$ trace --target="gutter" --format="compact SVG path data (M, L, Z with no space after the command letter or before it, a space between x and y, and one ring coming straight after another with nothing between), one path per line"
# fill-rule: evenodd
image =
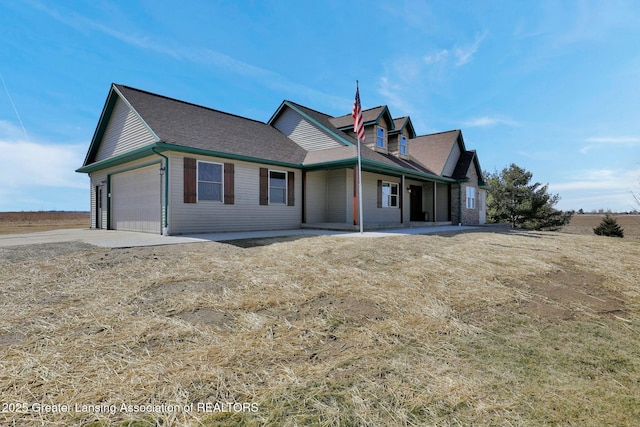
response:
M164 196L164 222L162 232L163 237L168 235L168 217L169 209L168 211L169 205L168 193L169 183L169 161L168 157L156 151L156 147L152 147L151 150L156 154L160 156L165 159L165 166L164 175L165 179L164 190L165 195Z

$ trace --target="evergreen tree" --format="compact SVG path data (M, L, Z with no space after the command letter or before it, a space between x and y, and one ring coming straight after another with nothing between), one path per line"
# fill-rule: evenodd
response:
M574 212L563 212L554 208L560 198L557 194L553 195L548 193L548 185L543 185L538 182L531 184L532 173L512 163L508 168L504 168L501 172L489 173L486 181L490 188L487 200L487 217L490 222L503 223L509 223L513 227L537 230L556 230L567 224L571 218Z
M612 237L623 237L623 229L621 229L616 219L608 214L606 214L600 225L593 229L595 234L598 235Z

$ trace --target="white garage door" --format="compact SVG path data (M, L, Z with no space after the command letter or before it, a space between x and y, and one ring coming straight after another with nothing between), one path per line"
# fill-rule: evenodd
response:
M111 205L112 215L111 228L117 230L137 231L159 233L161 232L161 193L160 176L158 172L158 166L152 166L116 174L111 177Z

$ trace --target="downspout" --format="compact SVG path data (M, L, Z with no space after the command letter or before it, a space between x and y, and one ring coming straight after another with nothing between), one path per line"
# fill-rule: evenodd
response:
M165 169L164 173L165 181L164 187L165 192L164 199L164 222L162 231L162 235L164 236L168 235L168 205L169 171L169 161L168 157L156 151L156 147L152 147L152 151L156 154L160 156L165 159Z

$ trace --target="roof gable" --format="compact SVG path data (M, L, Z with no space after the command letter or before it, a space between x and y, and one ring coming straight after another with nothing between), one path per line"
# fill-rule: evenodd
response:
M258 121L125 86L114 84L109 96L84 166L96 160L91 155L104 132L103 125L112 112L115 103L113 93L121 96L155 136L158 142L184 147L252 158L296 164L301 164L307 152L273 127Z
M118 149L113 141L106 148L102 143L104 138L111 139L120 137L116 133L122 133L127 126L125 122L129 121L129 124L135 126L142 128L142 132L147 134L142 136L145 141L141 144L137 144L130 149L138 148L145 143L150 143L160 140L149 126L148 126L118 89L117 85L112 84L109 91L87 153L83 165L87 165L96 161L102 160L107 157L119 154L123 151ZM121 123L114 123L114 120ZM121 128L116 131L116 127Z
M454 130L450 131L420 136L410 140L408 147L410 157L411 156L431 170L440 175L442 175L450 157L453 149L458 140L459 135L461 134L460 130Z
M362 111L363 122L365 126L376 124L380 124L381 120L384 118L388 124L389 128L388 131L394 130L394 122L387 106L383 105ZM330 118L330 122L338 129L342 131L353 129L353 118L351 114L340 116L338 117Z
M405 117L397 118L393 120L394 124L394 131L388 132L391 134L397 134L401 133L405 128L408 131L409 139L413 139L417 136L414 128L411 121L410 117L406 116Z
M306 120L310 124L314 126L328 137L332 139L341 145L353 146L358 143L353 138L336 128L331 121L332 117L328 115L301 105L291 101L284 100L269 120L268 124L277 128L279 120L286 114L288 110L292 110Z

